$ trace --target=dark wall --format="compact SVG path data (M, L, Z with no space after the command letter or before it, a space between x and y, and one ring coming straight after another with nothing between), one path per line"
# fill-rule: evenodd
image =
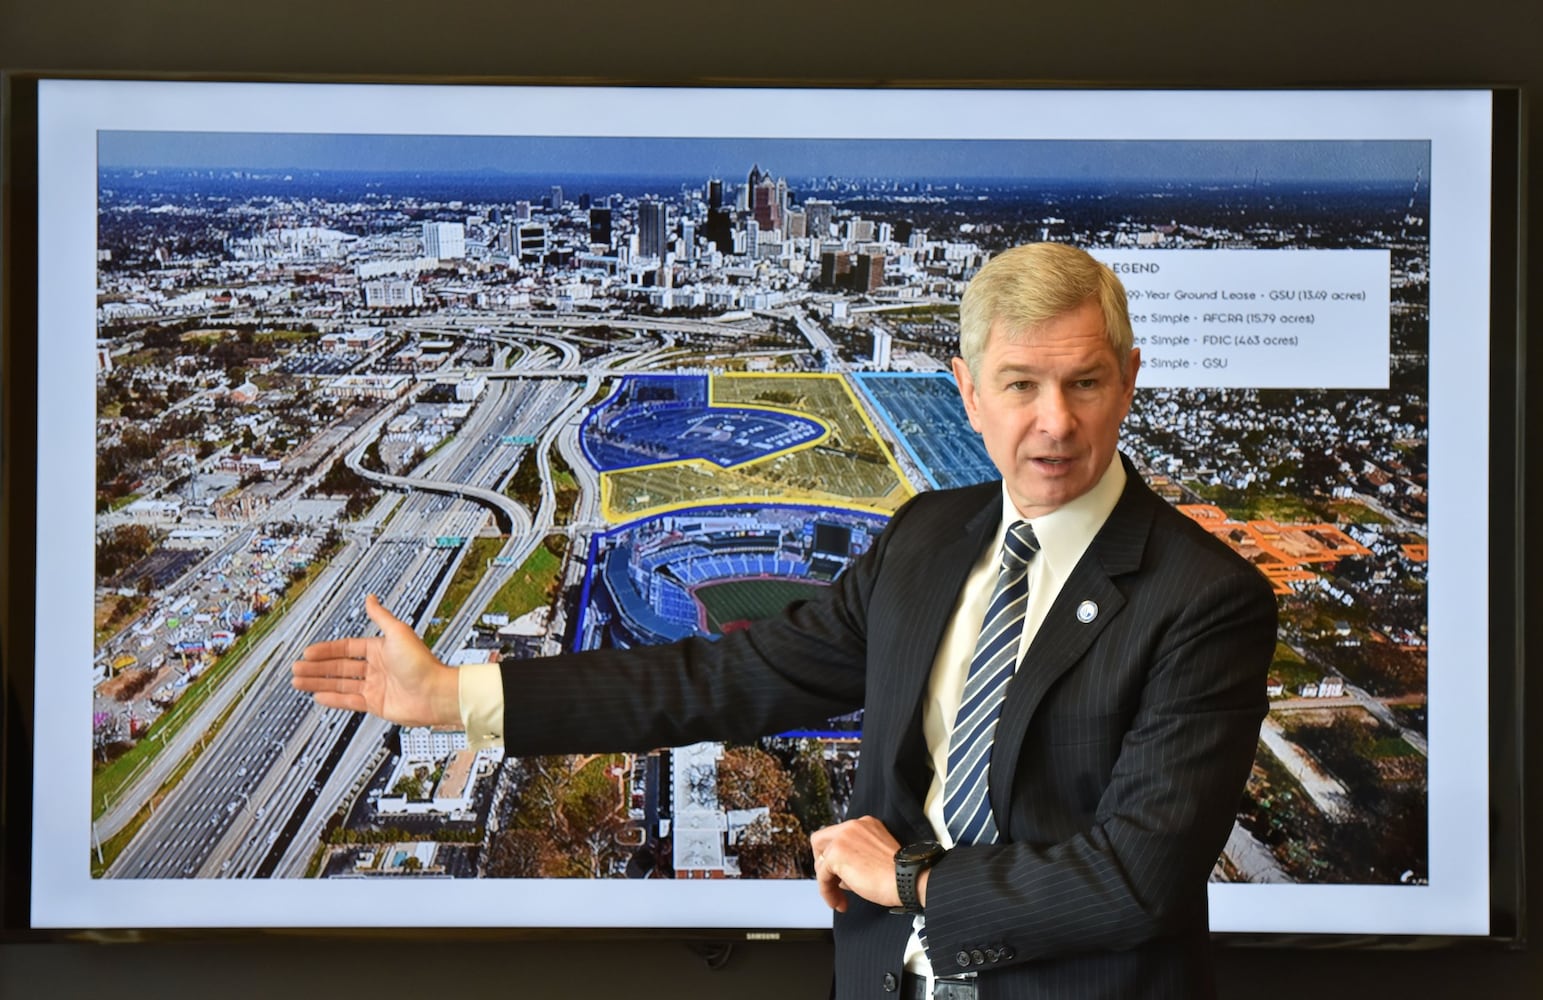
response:
M1540 163L1542 61L1539 0L1301 0L1273 5L1200 0L1186 4L1109 0L1081 3L986 2L777 0L755 4L700 0L591 0L575 3L474 0L270 0L222 3L217 0L0 0L0 68L64 71L599 79L632 82L823 82L1030 81L1232 86L1347 84L1434 85L1513 83L1527 88L1530 161ZM83 996L149 990L167 998L368 995L453 995L699 997L824 996L831 958L825 942L741 945L718 971L679 942L326 942L275 936L269 938L127 945L0 945L0 997ZM1269 950L1229 946L1217 948L1224 996L1258 999L1384 995L1437 1000L1543 996L1543 952L1464 948L1417 952ZM1527 842L1536 865L1543 864L1543 786L1534 778ZM1526 715L1543 719L1543 666L1535 666ZM1543 303L1543 269L1533 257L1524 281L1534 302ZM1543 205L1535 198L1525 210L1525 234L1542 235ZM1543 775L1543 738L1532 739L1526 772ZM1531 912L1543 917L1543 877L1529 888ZM1537 436L1540 392L1533 392L1526 423ZM1528 569L1528 611L1537 604L1536 571ZM1538 614L1528 614L1528 638L1537 637ZM1525 476L1536 487L1539 462Z

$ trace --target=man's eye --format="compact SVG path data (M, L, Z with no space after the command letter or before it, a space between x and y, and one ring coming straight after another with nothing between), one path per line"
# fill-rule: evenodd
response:
M1089 390L1097 387L1099 381L1095 378L1087 378L1077 380L1073 383L1074 387L1080 390Z

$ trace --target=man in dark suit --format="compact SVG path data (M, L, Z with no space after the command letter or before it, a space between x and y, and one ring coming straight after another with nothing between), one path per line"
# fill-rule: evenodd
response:
M835 911L838 997L1191 998L1211 995L1205 882L1231 825L1267 706L1264 678L1275 642L1275 603L1264 578L1226 547L1154 495L1116 451L1118 428L1131 405L1139 363L1118 278L1083 251L1042 243L1000 253L972 281L961 307L961 356L953 365L967 413L1003 481L920 495L897 512L879 541L821 596L719 641L575 654L457 675L371 597L367 609L384 636L316 644L294 668L295 685L328 706L366 710L406 724L465 723L474 741L499 735L511 754L574 752L753 738L863 707L864 733L848 820L812 834L819 891ZM501 698L505 677L521 691L518 702Z

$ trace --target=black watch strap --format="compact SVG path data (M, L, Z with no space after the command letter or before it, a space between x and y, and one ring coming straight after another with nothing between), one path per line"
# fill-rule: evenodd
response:
M937 863L947 851L937 842L925 841L901 847L895 854L895 869L897 892L900 905L892 910L897 913L918 914L924 912L918 894L918 885L921 874Z

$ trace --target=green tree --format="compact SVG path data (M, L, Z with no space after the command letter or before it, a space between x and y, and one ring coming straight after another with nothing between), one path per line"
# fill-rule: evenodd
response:
M790 807L806 830L813 831L837 822L832 799L830 782L819 743L814 740L803 740L800 745L793 767L793 792Z

